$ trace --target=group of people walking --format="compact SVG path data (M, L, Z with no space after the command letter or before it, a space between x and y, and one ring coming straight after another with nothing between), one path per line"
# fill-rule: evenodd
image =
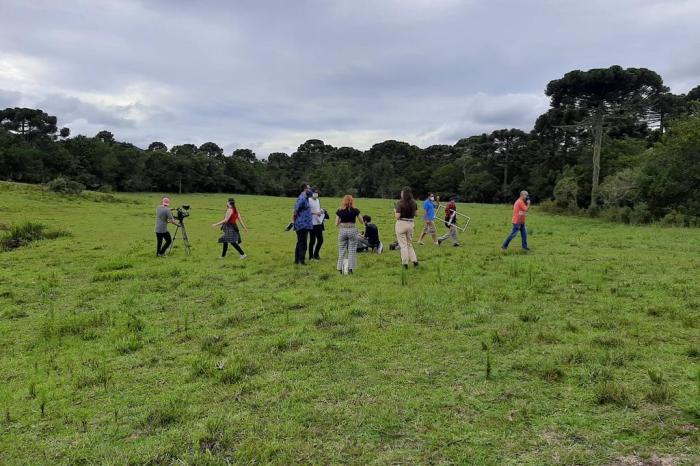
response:
M371 222L371 216L361 215L352 195L346 194L336 212L335 224L338 229L338 256L336 268L340 273L352 274L357 265L356 255L358 251L373 251L381 253L383 249L377 226ZM289 228L293 228L297 237L294 256L295 264L306 265L307 251L309 260L320 260L320 251L324 241L325 220L330 219L327 211L321 207L319 188L303 184L302 190L295 203ZM401 190L400 198L394 207L396 246L400 251L401 263L405 269L412 263L417 268L419 263L413 244L415 221L419 214L418 205L410 188L406 187ZM453 246L459 246L456 202L453 196L445 207L444 224L448 231L438 238L435 220L440 205L439 198L430 192L423 204L423 219L424 227L419 240L420 245L426 236L431 236L436 246L451 238ZM247 257L240 244L242 240L238 224L248 233L248 229L236 205L234 198L228 198L224 218L211 226L221 228L222 234L218 241L222 246L221 259L225 258L230 244L239 254L240 260ZM527 191L522 191L513 208L512 224L513 229L502 245L505 251L510 243L520 231L523 250L528 251L527 234L525 219L531 203ZM156 211L157 256L161 257L165 255L172 241L168 228L169 223L177 225L170 208L170 199L165 197ZM359 234L357 223L365 227L364 232Z

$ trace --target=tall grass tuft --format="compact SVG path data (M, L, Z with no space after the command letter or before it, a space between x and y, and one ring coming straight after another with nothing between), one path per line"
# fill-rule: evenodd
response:
M0 238L0 251L8 251L25 246L32 242L41 240L58 238L72 235L68 231L57 229L51 229L46 225L36 222L22 222L14 225L5 233Z
M595 398L598 404L613 404L622 407L627 407L631 408L635 407L635 404L624 385L611 378L611 379L602 381L598 383L595 389Z
M660 371L656 371L649 369L648 373L652 386L646 396L647 400L653 403L662 404L669 403L673 398L673 393L670 387Z

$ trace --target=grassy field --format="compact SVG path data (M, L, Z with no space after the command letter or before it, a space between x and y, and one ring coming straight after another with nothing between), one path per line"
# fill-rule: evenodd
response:
M541 214L534 207L529 220L531 253L519 254L519 238L504 255L498 246L510 229L510 206L460 204L459 210L472 216L472 229L461 235L462 247L415 246L422 266L408 271L404 286L398 251L361 255L354 276L340 276L335 270L335 226L328 227L320 262L304 267L293 266L294 233L283 233L293 203L292 199L237 196L238 205L251 228L242 245L250 257L242 262L232 250L226 260L219 260L218 230L209 225L223 217L227 195L172 195L173 203L193 205L187 225L194 252L188 257L178 243L170 258L154 258L153 216L158 194L63 197L28 186L0 183L0 222L39 221L73 235L34 243L0 255L0 464L80 463L149 464L190 463L525 464L699 464L700 452L700 230L628 226ZM394 237L389 200L359 200L358 208L374 217L386 244ZM336 199L321 199L330 212L338 208Z

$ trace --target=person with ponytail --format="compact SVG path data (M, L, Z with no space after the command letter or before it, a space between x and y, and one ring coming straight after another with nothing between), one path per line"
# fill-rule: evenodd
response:
M223 244L222 249L221 259L225 258L230 243L239 254L241 259L245 259L247 256L240 246L241 240L240 230L237 225L238 221L247 233L248 230L235 204L235 200L233 198L229 198L227 202L227 210L224 219L212 225L212 227L220 226L223 231L223 235L219 238L218 242Z
M414 220L418 212L417 204L413 197L410 187L404 187L401 192L401 199L397 204L394 212L396 220L395 229L396 236L400 249L402 264L404 268L408 268L409 261L413 262L414 266L418 267L418 260L412 242L412 237L415 227Z

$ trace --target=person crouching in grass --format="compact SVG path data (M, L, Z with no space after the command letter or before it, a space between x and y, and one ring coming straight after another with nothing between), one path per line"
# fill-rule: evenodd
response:
M338 271L343 274L343 262L347 253L348 263L348 273L352 274L356 266L356 253L358 232L356 226L356 221L363 223L363 219L359 216L360 210L355 207L353 197L348 194L343 197L340 207L336 212L336 220L335 224L339 227L338 240L338 248L339 252L337 266Z
M383 250L383 246L380 241L379 236L378 228L375 224L371 223L372 219L369 215L363 215L362 218L365 226L365 230L363 234L358 236L358 246L357 251L360 252L369 250L373 250L380 254Z
M240 232L237 224L239 221L247 234L248 230L235 204L235 200L233 198L229 198L227 202L227 210L224 219L212 225L212 227L222 226L223 234L219 239L218 242L223 244L222 249L221 259L225 258L228 249L228 245L230 244L238 251L241 260L247 257L247 256L240 246L241 240Z

